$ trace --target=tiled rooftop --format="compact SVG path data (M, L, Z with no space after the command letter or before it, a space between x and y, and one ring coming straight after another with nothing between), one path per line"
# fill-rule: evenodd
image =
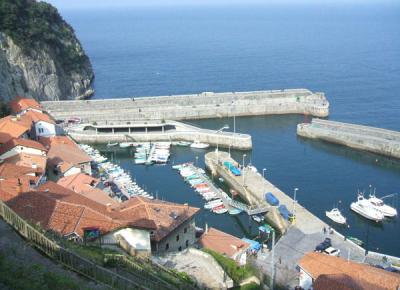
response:
M14 138L3 144L0 148L0 155L1 155L16 147L17 146L22 146L27 148L31 148L43 151L47 151L45 147L40 143L36 141L28 139L18 138Z
M35 99L31 98L27 98L19 97L19 96L15 98L9 103L11 110L15 113L20 113L20 112L29 108L37 109L40 110L42 109L40 105Z

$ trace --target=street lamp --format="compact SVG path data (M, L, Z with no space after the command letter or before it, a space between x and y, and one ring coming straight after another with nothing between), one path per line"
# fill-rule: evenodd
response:
M266 168L264 168L262 169L263 183L263 194L265 194L265 174Z
M244 167L245 157L248 155L244 154L243 155L242 162L242 166L243 180L243 187L245 184L245 174Z
M219 149L219 139L217 134L217 149L216 147L217 158L217 163L218 165L219 158L218 151L219 153L218 147ZM230 126L226 125L224 126L218 130L217 129L216 134L220 133L221 132L224 130L226 130L230 128L228 127Z
M294 188L294 192L293 207L293 214L295 217L295 207L297 202L296 198L296 194L299 189L298 188Z

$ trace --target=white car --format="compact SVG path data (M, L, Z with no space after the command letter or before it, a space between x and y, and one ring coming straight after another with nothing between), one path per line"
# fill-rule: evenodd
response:
M340 255L340 250L336 248L332 247L329 247L322 252L326 254L327 254L327 255L339 257Z

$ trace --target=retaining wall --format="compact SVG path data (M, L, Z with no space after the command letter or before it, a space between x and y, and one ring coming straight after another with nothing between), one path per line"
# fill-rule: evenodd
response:
M76 117L88 122L107 120L144 120L159 119L179 120L239 116L265 115L272 114L308 114L325 118L329 113L329 103L323 93L314 93L305 89L291 89L286 90L220 93L206 93L186 95L151 97L93 100L54 101L42 102L42 106L56 119L66 119Z
M313 119L310 124L299 124L297 127L297 134L303 137L323 140L361 150L368 151L390 157L400 158L400 132L378 128L339 122L317 119Z

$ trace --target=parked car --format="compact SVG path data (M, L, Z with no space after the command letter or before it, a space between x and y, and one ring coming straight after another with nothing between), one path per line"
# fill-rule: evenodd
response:
M325 240L316 246L315 251L318 252L322 252L328 248L332 246L331 241L331 239L329 238L325 238Z
M265 195L265 199L270 205L274 206L278 206L279 204L279 199L274 196L271 192L267 192Z
M293 217L293 214L289 211L285 205L280 205L278 208L279 211L282 217L283 217L287 220L288 220Z
M334 256L339 257L340 255L340 250L336 248L332 247L329 247L327 248L322 252L331 256Z

